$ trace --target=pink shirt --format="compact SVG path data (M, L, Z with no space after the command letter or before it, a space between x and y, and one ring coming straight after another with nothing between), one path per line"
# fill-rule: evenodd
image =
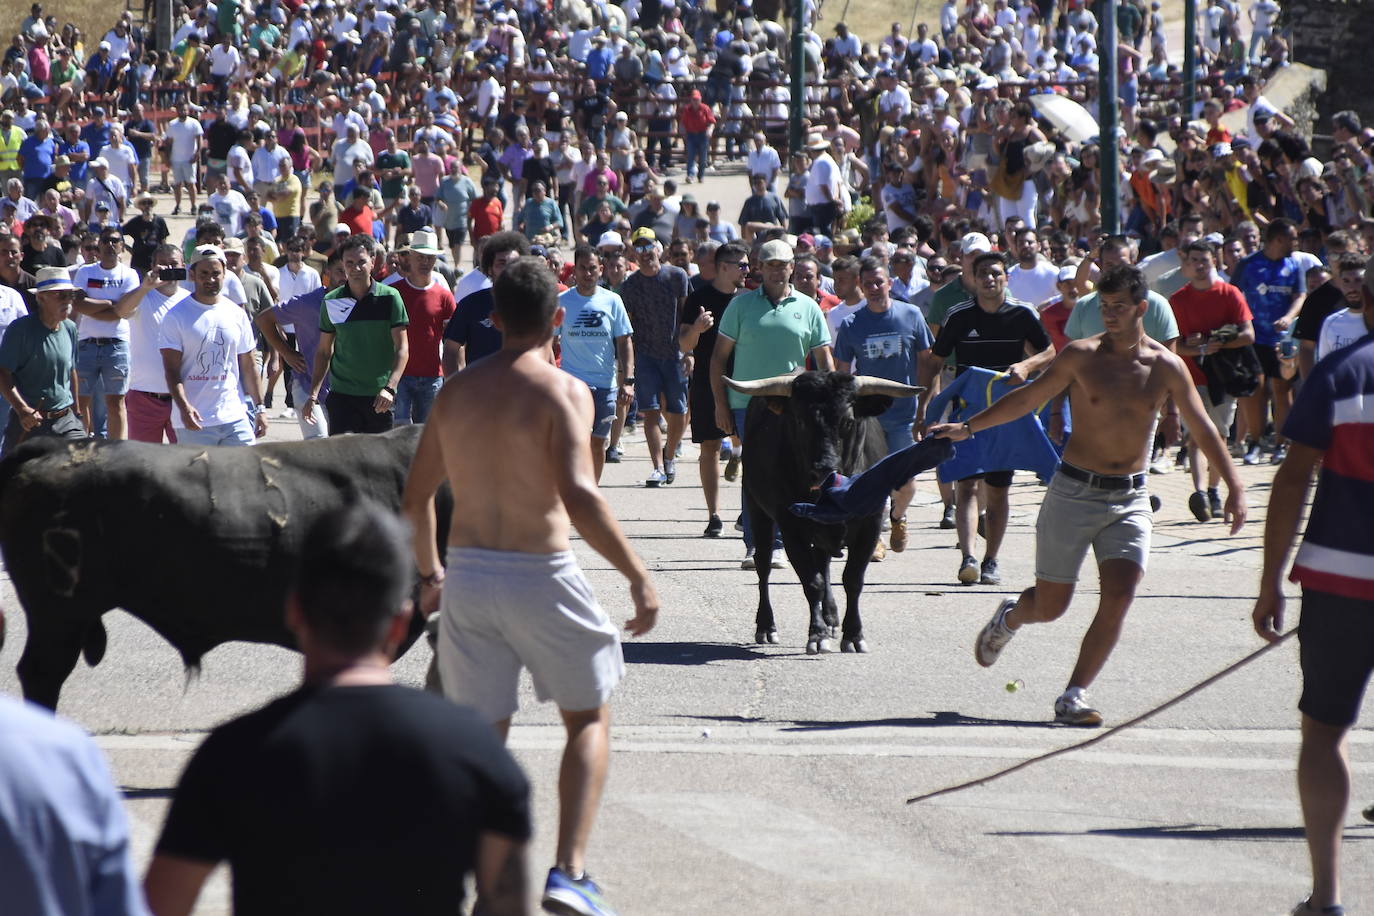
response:
M436 196L443 173L444 167L443 159L433 152L425 154L412 156L412 166L415 182L424 198L432 198Z

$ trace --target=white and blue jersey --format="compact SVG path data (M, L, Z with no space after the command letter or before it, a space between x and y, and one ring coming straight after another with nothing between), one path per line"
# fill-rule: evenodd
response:
M1278 343L1282 334L1274 328L1274 323L1286 315L1297 296L1306 293L1305 275L1297 259L1291 256L1276 261L1266 257L1262 250L1240 260L1230 282L1241 290L1252 313L1257 346L1272 347Z
M616 338L632 334L632 330L625 306L619 295L600 287L589 297L581 295L575 287L560 294L559 301L565 311L564 321L556 330L561 346L561 368L593 388L613 388L616 383Z

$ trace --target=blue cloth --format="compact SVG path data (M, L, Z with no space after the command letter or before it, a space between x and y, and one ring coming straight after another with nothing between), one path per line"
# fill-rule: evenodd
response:
M64 141L58 143L58 155L65 155L69 157L74 153L83 154L88 158L80 161L73 160L70 166L68 176L74 187L83 191L89 178L89 160L95 156L90 145L86 140L79 138L76 142L72 143Z
M1230 280L1242 292L1252 313L1257 346L1272 347L1278 343L1282 334L1274 328L1274 323L1288 312L1296 296L1306 292L1305 276L1299 262L1292 256L1277 261L1267 258L1262 250L1240 260Z
M946 482L961 480L994 471L1029 470L1048 480L1058 468L1059 454L1047 436L1037 413L1030 413L1013 421L981 431L971 438L955 444L954 457L939 466L939 480ZM1005 374L971 366L932 399L927 408L927 418L932 423L942 415L947 405L952 405L949 421L958 423L972 417L1017 387L1007 383Z
M833 358L849 365L853 374L873 376L908 385L917 385L917 362L919 354L930 349L933 339L924 316L918 308L906 302L894 301L886 312L877 313L865 307L847 317L841 324L836 339ZM881 417L885 426L902 421L910 423L915 419L917 405L915 398L895 398L891 407Z
M956 446L948 439L928 438L889 455L861 473L849 478L834 472L821 488L821 498L814 503L797 502L789 505L789 511L796 516L824 524L837 524L879 512L890 494L921 472L937 466L954 455Z
M52 175L52 162L58 154L58 145L51 133L46 139L40 141L36 135L32 135L23 140L19 149L19 154L23 160L23 178L28 179L43 179Z
M120 797L99 749L81 729L33 705L0 695L0 878L4 912L53 916L68 914L147 914L140 883L130 856L128 827Z
M632 334L632 329L624 304L619 295L600 287L589 297L584 296L574 287L559 295L560 303L565 310L564 322L555 330L561 346L561 368L593 388L616 388L616 338Z

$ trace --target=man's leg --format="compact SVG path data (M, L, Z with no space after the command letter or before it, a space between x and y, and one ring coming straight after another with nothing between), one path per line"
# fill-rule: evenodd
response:
M108 439L112 441L123 440L127 438L127 415L125 403L125 396L121 394L105 394L105 401L108 419Z
M1344 819L1350 796L1350 776L1345 727L1324 724L1304 714L1302 718L1302 740L1298 763L1298 785L1312 870L1313 887L1308 906L1314 911L1340 904L1339 861Z
M955 482L955 501L956 511L955 515L957 538L961 557L973 556L974 539L976 535L976 497L979 481L976 477Z
M560 816L556 857L556 865L572 876L583 875L586 848L605 784L609 755L609 709L606 704L592 710L578 711L559 710L569 736L560 767L559 782Z
M718 504L720 469L719 464L720 458L721 440L715 439L699 443L699 472L704 498L709 517L718 515Z
M660 409L641 406L642 426L651 462L654 469L659 471L662 462L663 436L659 428L659 420L661 413Z
M996 560L1005 534L1009 516L1009 487L995 485L988 483L986 487L985 561Z
M415 407L413 390L411 377L402 377L397 386L396 395L393 406L394 421L396 425L410 425L412 421L411 416Z
M593 435L590 438L596 483L600 484L601 479L605 463L607 440Z
M686 426L687 417L684 412L666 412L667 436L664 446L663 457L665 461L674 460L676 455L677 449L682 440Z
M1280 434L1292 403L1292 387L1290 381L1278 375L1269 377L1276 442L1282 444L1287 440Z
M1126 613L1134 597L1136 588L1143 576L1143 569L1133 561L1122 559L1107 559L1100 564L1100 596L1098 610L1082 642L1078 659L1067 686L1086 688L1090 686L1102 669L1119 638Z

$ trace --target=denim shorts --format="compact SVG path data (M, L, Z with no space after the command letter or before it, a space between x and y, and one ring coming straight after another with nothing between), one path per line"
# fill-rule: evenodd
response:
M1036 524L1036 578L1044 581L1067 584L1075 583L1089 547L1093 549L1098 564L1111 559L1129 560L1144 570L1147 564L1152 532L1152 512L1146 488L1102 489L1057 473L1052 479L1044 497Z
M81 393L94 391L97 378L101 380L105 395L124 395L129 389L130 358L128 341L110 338L99 338L110 343L98 343L95 337L79 340L76 367Z
M885 436L887 452L889 455L908 447L914 443L912 432L914 420L908 419L900 422L883 420L879 420Z
M664 359L636 355L635 363L636 385L636 405L641 410L656 410L660 407L659 396L663 396L662 410L674 414L685 414L687 407L687 381L680 362L677 358Z
M616 414L618 387L590 387L595 410L591 437L604 440L609 438Z
M252 446L257 439L253 421L246 416L227 423L205 426L199 430L177 429L177 440L179 445L202 446Z

